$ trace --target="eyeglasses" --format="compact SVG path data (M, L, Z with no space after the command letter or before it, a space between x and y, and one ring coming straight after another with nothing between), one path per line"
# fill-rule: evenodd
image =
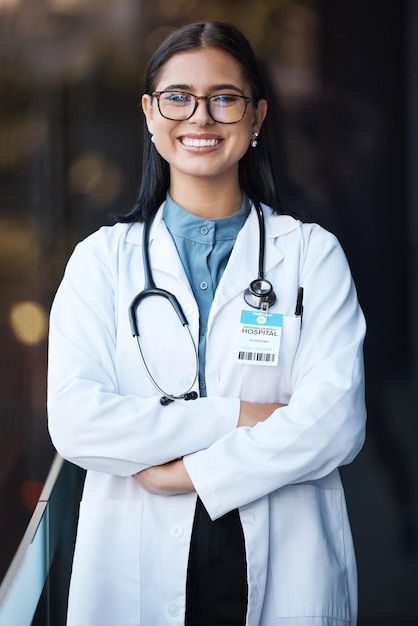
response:
M199 100L205 100L208 114L214 121L225 124L231 124L236 123L242 120L246 112L249 103L255 101L253 98L234 94L220 94L209 96L197 96L193 94L181 91L155 91L150 95L157 98L158 108L161 115L165 118L174 121L184 121L190 119L194 114L198 106Z

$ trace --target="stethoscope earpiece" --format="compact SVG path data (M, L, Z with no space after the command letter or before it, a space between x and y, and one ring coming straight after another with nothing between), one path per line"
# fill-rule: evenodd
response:
M186 401L190 400L194 400L198 398L198 396L197 392L193 391L188 393L187 393L183 396Z
M183 395L174 397L175 396L170 396L170 397L165 395L160 398L160 403L162 406L166 406L172 402L174 402L175 399L179 399L183 398L185 401L194 400L198 398L198 393L195 391L190 391L192 392L188 392Z
M160 403L162 406L166 406L172 402L174 402L174 399L170 398L166 396L162 396L160 399Z

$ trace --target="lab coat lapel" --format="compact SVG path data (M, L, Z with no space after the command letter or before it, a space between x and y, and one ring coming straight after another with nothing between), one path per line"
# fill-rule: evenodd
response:
M228 263L216 292L211 311L211 318L228 302L238 295L242 294L251 282L258 277L259 235L259 228L257 216L254 208L252 208L250 215L239 233ZM289 218L292 222L288 222L285 216L268 218L268 208L264 211L266 227L265 258L264 270L267 278L269 272L283 260L283 254L275 245L276 237L280 234L294 228L295 220Z
M195 303L191 288L188 279L172 238L162 218L163 212L163 204L157 212L150 229L149 238L149 254L152 276L157 287L173 293L179 300L183 304L187 303L190 311L195 309ZM134 223L128 232L127 237L127 242L142 247L143 241L143 224Z
M182 263L177 251L173 240L162 218L163 212L161 207L154 219L150 232L150 242L149 246L151 266L153 271L155 281L159 287L170 289L171 277L174 277L182 283L187 286L189 291L191 292L190 286ZM160 274L157 281L157 276Z

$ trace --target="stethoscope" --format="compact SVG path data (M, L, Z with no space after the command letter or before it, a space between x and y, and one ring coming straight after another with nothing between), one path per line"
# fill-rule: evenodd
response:
M199 364L197 349L189 328L188 321L179 302L174 294L157 287L152 276L149 253L149 236L152 220L145 223L143 231L143 246L142 250L144 271L144 289L136 295L129 307L129 317L132 335L136 338L142 363L150 381L161 394L160 403L164 406L178 399L193 400L198 397L197 391L191 391L198 377ZM145 359L139 337L140 336L137 315L139 305L147 298L157 296L165 298L174 309L192 347L194 356L194 375L191 383L188 388L179 394L169 393L160 387L151 373ZM259 225L259 241L258 278L252 281L244 293L244 301L253 308L260 309L266 314L277 299L272 285L264 276L265 228L263 212L260 205L255 204Z

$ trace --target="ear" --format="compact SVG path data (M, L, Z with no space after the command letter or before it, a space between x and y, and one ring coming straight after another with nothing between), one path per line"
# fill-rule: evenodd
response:
M152 126L153 116L154 111L152 102L152 98L149 94L144 94L141 101L142 107L143 112L145 116L148 129L151 134L153 134Z
M267 102L264 98L258 101L257 106L254 111L253 131L259 133L262 125L266 117L267 113L267 109L268 107Z

